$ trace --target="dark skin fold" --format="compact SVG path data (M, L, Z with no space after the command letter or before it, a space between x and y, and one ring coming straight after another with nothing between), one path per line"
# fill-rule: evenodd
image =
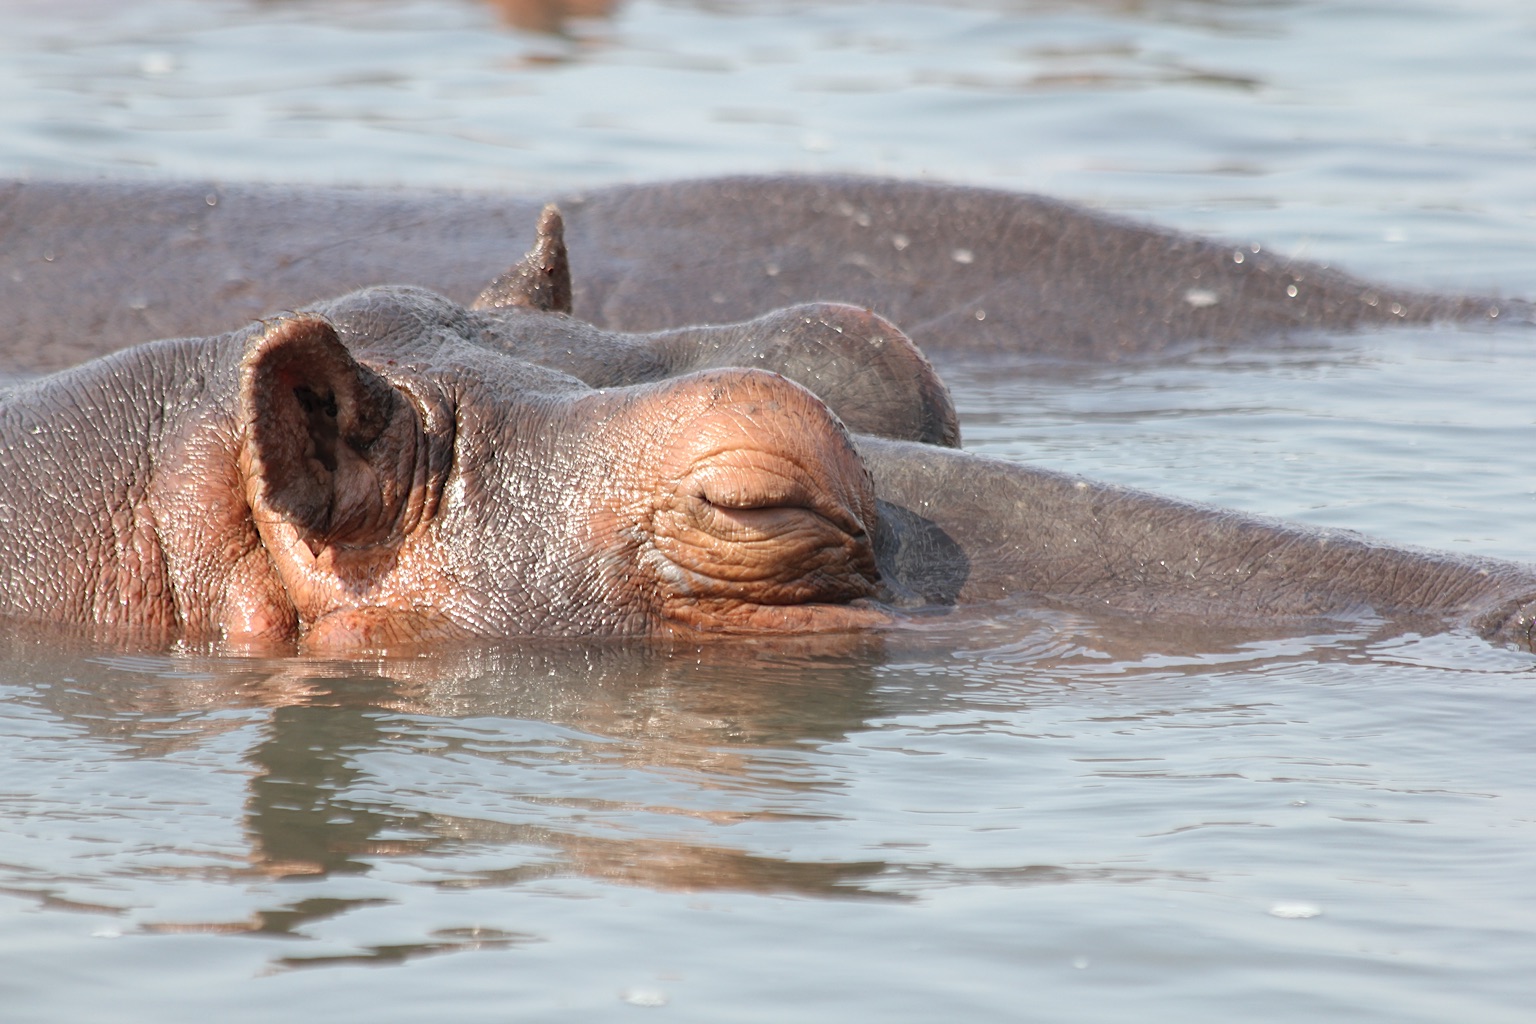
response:
M465 288L469 267L511 215L535 216L528 204L474 197L162 187L15 185L2 208L14 369L123 344L137 331L176 333L310 298L305 289L400 278L433 283L472 308L412 289L378 290L207 341L163 343L44 382L6 406L8 512L43 523L9 539L0 567L49 549L63 582L8 572L0 582L11 615L146 624L181 634L301 638L315 646L357 647L463 635L835 630L901 622L911 608L1039 600L1162 620L1258 624L1373 615L1463 626L1528 647L1536 574L1523 565L1412 551L1197 506L959 453L952 406L928 363L893 324L900 323L935 354L1000 351L1097 358L1135 356L1199 342L1251 343L1289 331L1530 314L1519 301L1436 297L1375 286L1332 271L1250 255L1238 265L1229 246L1145 228L1028 197L874 181L732 181L613 190L567 204L578 272L571 276L550 214L528 259L484 289ZM129 484L58 543L21 480L37 465L88 465L106 451L106 478ZM189 555L155 546L212 510L226 522ZM90 434L100 410L138 410L137 427ZM137 244L166 256L126 268L112 259ZM68 552L98 552L74 591ZM93 207L123 211L98 230L77 230ZM29 439L61 420L63 447ZM89 472L77 498L102 489Z

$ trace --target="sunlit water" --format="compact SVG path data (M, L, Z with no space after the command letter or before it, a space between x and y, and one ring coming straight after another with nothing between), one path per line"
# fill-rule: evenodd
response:
M0 1021L371 1020L999 1021L1529 1021L1536 1012L1536 661L1458 633L1417 636L1368 620L1322 635L1192 632L1019 606L865 640L650 650L621 645L506 645L364 664L112 650L34 634L5 639L0 690ZM1372 3L631 4L548 35L508 28L498 8L474 3L5 0L0 38L0 172L45 177L148 176L465 185L530 193L737 170L849 170L1038 190L1337 262L1386 280L1536 294L1536 15L1524 1ZM1433 329L1224 352L1129 367L946 365L972 448L1170 493L1451 550L1534 559L1533 332Z

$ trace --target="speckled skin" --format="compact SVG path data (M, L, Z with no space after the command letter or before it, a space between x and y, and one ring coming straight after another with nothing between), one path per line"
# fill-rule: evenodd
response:
M516 371L575 389L679 388L675 374L767 358L778 328L895 339L894 320L934 354L995 351L1060 358L1115 359L1205 342L1252 343L1279 333L1451 318L1530 317L1522 301L1429 296L1372 285L1333 271L1248 253L1238 264L1230 246L1125 223L1046 200L975 190L862 180L736 180L612 190L565 202L575 259L574 318L554 309L504 309L476 329L458 365L479 373L512 355L549 366ZM1271 625L1366 615L1469 628L1529 648L1536 574L1524 565L1387 547L1344 532L1301 528L967 455L911 439L945 443L943 405L901 373L885 374L902 385L874 407L917 409L917 426L858 425L888 438L854 438L875 490L863 493L847 465L834 473L868 536L876 570L859 551L842 564L865 581L811 603L862 612L870 595L890 606L977 604L1022 597L1141 617ZM420 281L468 302L537 212L533 204L490 197L307 190L24 184L10 187L0 211L0 300L11 314L9 366L39 370L155 335L219 330L250 314L303 305L321 293L388 279ZM130 468L200 436L197 416L225 409L255 329L208 342L166 342L52 379L3 409L8 480L36 469L28 503L11 502L0 580L13 613L114 621L114 610L178 586L133 508L145 491ZM472 634L653 631L665 615L563 594L559 562L583 550L560 534L534 537L538 558L519 570L538 592L524 599L554 618L428 614L402 631L372 613L306 620L299 610L274 633L367 644L451 625ZM117 553L102 583L63 595L46 567L82 546ZM73 508L108 495L66 544L51 542L39 508ZM583 495L582 477L557 461L506 476ZM856 628L891 619L877 616L747 622L750 629ZM821 395L851 423L859 422L859 374L845 374ZM199 484L227 470L181 473L183 508L221 509ZM819 343L778 356L777 370L814 379ZM182 606L221 607L193 561ZM396 291L454 321L481 315L421 293ZM253 560L252 527L221 545L235 566ZM756 326L702 333L686 324L761 319ZM654 333L648 341L596 333L594 325ZM139 409L137 426L124 430L107 408ZM465 548L494 563L484 529ZM214 632L246 615L263 636L265 618L235 609ZM794 418L824 414L797 397ZM84 465L56 500L49 489ZM371 330L343 329L349 348ZM386 354L367 341L362 361ZM171 626L190 630L186 611Z
M1367 282L1339 272L1242 248L1243 262L1234 263L1236 246L1131 222L1049 199L973 188L849 178L735 178L608 189L559 198L574 259L574 314L599 327L635 332L748 320L786 306L824 300L874 310L900 326L933 360L963 351L1111 361L1200 343L1251 344L1283 333L1446 319L1529 318L1532 308L1523 301L1429 295ZM25 183L0 184L0 307L8 312L0 369L48 371L154 338L221 333L278 310L295 309L373 284L410 282L468 304L491 275L519 255L542 202L487 194L198 184Z

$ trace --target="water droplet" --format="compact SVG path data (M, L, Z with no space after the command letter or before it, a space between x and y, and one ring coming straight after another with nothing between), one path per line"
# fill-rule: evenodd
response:
M129 299L128 304L129 309L135 311L142 311L147 309L148 301L146 297L140 296L134 296Z
M977 321L984 321L986 318L986 310L979 308L974 311L974 316Z
M972 250L963 248L956 248L951 254L951 258L958 263L967 265L973 263L975 258Z
M1384 241L1391 243L1399 243L1406 242L1408 238L1406 231L1399 227L1393 227L1386 230L1383 235Z
M910 244L910 240L907 235L898 233L892 236L891 240L894 248L901 252L907 249Z
M1090 964L1089 958L1085 956L1077 956L1072 959L1071 964L1074 969L1083 970L1087 968Z
M860 226L867 227L871 225L872 219L869 213L861 210L856 213L853 220Z
M1250 247L1251 252L1254 254L1259 254L1261 251L1261 245L1258 243L1253 243Z
M1219 297L1215 292L1208 289L1192 288L1184 292L1184 301L1193 308L1199 309L1208 308L1219 303Z
M216 207L218 203L218 197L215 193L210 193L205 196L205 203L210 207Z
M722 293L717 292L711 294L710 298L713 303L718 304L724 304L726 301L726 296Z
M92 938L113 939L121 938L123 934L119 928L112 926L102 926L92 931L90 934Z
M1284 919L1308 919L1317 917L1322 914L1322 909L1314 904L1299 902L1281 902L1270 906L1269 915Z
M781 269L777 263L771 262L765 265L765 273L770 277L775 277L779 275Z
M1491 306L1488 310L1488 316L1491 318L1497 318L1499 315L1499 308L1496 306Z
M1368 292L1362 295L1362 300L1369 306L1374 308L1374 307L1378 306L1379 298L1376 294Z
M626 1004L642 1007L663 1007L669 1003L669 996L664 992L658 990L638 989L627 989L620 993L620 997Z
M1400 316L1405 315L1405 308L1400 304L1395 302L1390 305L1390 311L1393 315Z
M1244 262L1245 256L1241 249L1233 252L1232 256L1234 263L1241 264Z
M1298 293L1298 287L1294 284L1287 285L1286 292L1287 296L1293 298L1297 297Z
M55 258L55 253L51 250L45 250L43 257L44 261L49 262L54 262Z
M1308 805L1308 801L1304 799L1297 799L1292 801L1290 805L1294 807L1302 807Z
M801 138L801 147L809 152L827 152L833 148L833 141L829 136L818 133L809 133Z

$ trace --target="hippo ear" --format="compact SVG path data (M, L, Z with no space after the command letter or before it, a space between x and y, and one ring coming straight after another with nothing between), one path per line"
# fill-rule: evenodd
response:
M570 313L572 309L572 285L568 257L563 234L563 220L557 206L550 204L545 206L539 219L534 247L514 266L494 280L476 299L471 308L486 309L522 307L551 312Z
M411 402L386 380L354 360L327 319L309 314L278 320L248 344L241 366L239 414L245 437L241 461L247 496L260 528L278 521L290 525L315 554L328 545L363 547L389 540L405 527L401 516L408 506L420 511L423 502L409 500L420 483L411 459L426 446L419 443L422 426Z

